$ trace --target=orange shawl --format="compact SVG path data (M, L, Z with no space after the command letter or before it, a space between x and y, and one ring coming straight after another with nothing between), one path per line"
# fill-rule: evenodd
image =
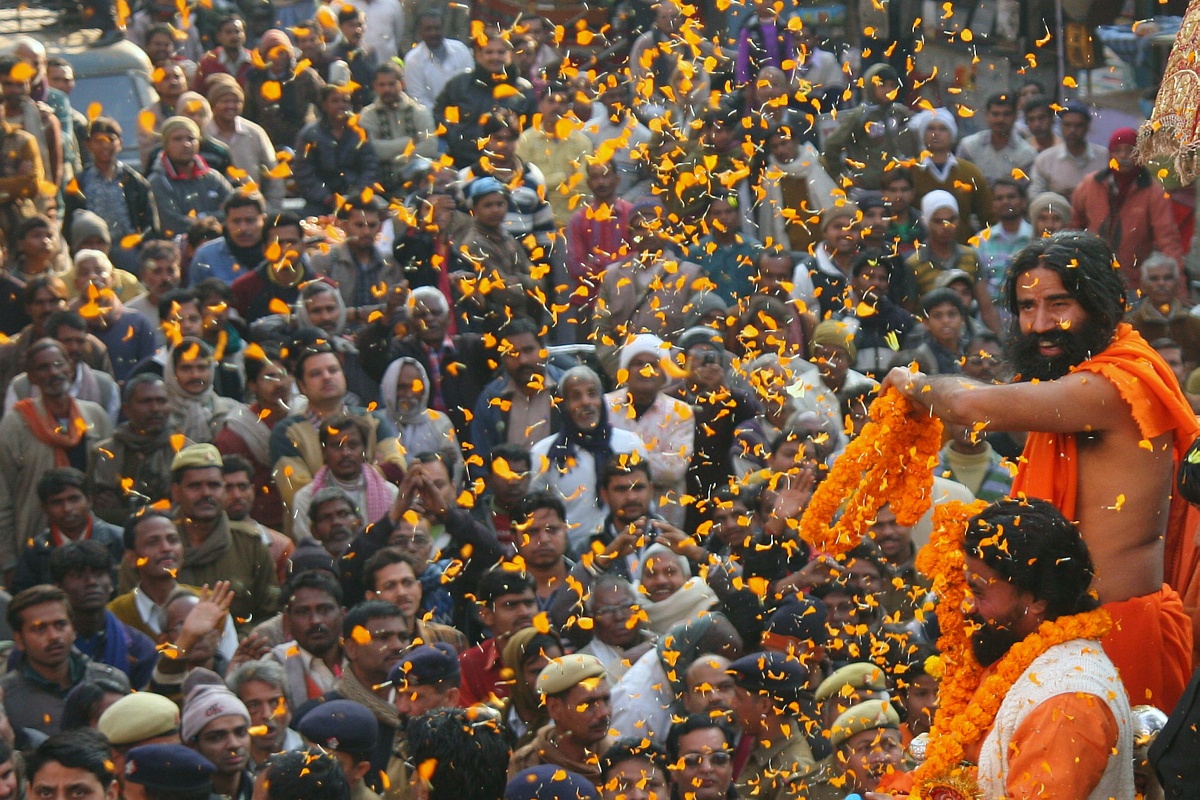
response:
M71 398L68 424L65 431L58 422L47 414L43 404L31 398L27 398L16 402L13 407L24 419L31 433L44 444L53 449L56 467L70 467L67 451L77 446L81 441L88 428L87 422L83 417L75 400Z
M1177 466L1200 431L1200 424L1184 396L1173 373L1162 359L1130 325L1121 323L1111 344L1102 352L1074 367L1072 371L1085 370L1102 375L1114 385L1127 404L1142 435L1147 440L1174 430L1174 459ZM1030 432L1011 492L1014 497L1023 494L1044 499L1052 503L1069 519L1075 519L1078 483L1076 434ZM1183 508L1176 513L1174 502L1167 538L1167 565L1172 564L1171 531L1182 522Z

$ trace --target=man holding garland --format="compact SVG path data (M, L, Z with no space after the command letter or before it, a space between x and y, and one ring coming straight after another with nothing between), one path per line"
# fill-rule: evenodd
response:
M1096 560L1094 589L1116 623L1104 642L1105 651L1118 667L1132 702L1173 708L1191 673L1192 624L1176 591L1164 583L1164 559L1168 573L1177 557L1184 507L1171 501L1174 472L1200 428L1169 368L1135 331L1120 321L1126 307L1123 289L1111 250L1093 234L1065 231L1027 246L1011 262L1004 293L1014 321L1009 354L1019 378L1007 385L980 384L960 376L928 376L901 368L890 373L884 387L893 386L913 403L915 416L933 412L945 422L970 425L980 422L994 431L1030 431L1012 495L1048 499L1067 518L1076 521Z

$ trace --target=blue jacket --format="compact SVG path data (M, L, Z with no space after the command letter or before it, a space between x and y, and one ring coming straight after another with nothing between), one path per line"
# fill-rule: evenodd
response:
M485 386L475 405L473 418L470 425L470 438L474 448L473 453L483 459L482 463L486 465L492 448L506 441L506 433L508 417L507 404L494 402L500 398L510 396L514 389L508 387L508 375L502 375ZM549 434L558 432L561 427L561 414L556 404L552 404ZM561 379L563 371L552 365L546 365L547 386L556 385Z
M240 263L230 246L227 236L220 236L201 245L195 252L188 274L188 286L194 286L203 280L212 277L218 278L227 285L232 285L233 281L257 268L261 261L250 264Z

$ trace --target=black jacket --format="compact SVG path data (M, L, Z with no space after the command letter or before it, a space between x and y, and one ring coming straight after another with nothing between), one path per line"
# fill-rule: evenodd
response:
M479 158L478 140L483 133L479 119L485 114L499 108L506 108L515 111L526 125L535 111L536 105L533 88L529 81L521 77L514 66L508 66L503 80L498 80L480 65L471 72L459 74L448 81L434 104L434 121L445 124L448 148L457 168L467 168ZM509 85L516 91L497 98L496 89L500 85ZM447 108L457 108L458 123L447 121Z

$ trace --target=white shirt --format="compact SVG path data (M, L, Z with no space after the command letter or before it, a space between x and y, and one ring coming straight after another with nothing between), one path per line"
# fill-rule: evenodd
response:
M147 628L156 634L160 634L165 630L166 610L155 602L136 586L133 591L135 607L139 616ZM238 640L231 616L226 615L225 627L216 650L227 660L231 659L238 647Z
M591 453L581 448L576 449L574 460L569 462L564 470L550 463L548 456L549 450L557 434L543 438L533 445L531 452L532 463L535 474L530 483L529 491L552 491L563 501L567 512L569 550L579 553L586 544L587 538L602 525L608 512L607 506L600 502L597 495L595 460ZM642 440L635 434L613 427L610 445L615 455L636 453L643 459L648 459L648 454Z
M432 111L436 101L448 81L457 74L470 71L474 68L475 62L470 50L464 43L446 37L438 53L431 52L425 43L418 43L405 58L405 89L410 96Z
M625 196L641 179L641 161L634 158L633 153L649 145L652 138L652 132L630 113L623 120L615 124L610 119L606 108L602 106L600 112L585 123L582 130L591 140L594 148L599 151L606 142L612 142L615 146L612 155L612 160L618 172L619 182L617 192L618 196Z
M348 0L349 4L362 11L365 16L363 43L374 52L381 63L398 55L400 44L403 40L404 30L404 12L399 0Z

